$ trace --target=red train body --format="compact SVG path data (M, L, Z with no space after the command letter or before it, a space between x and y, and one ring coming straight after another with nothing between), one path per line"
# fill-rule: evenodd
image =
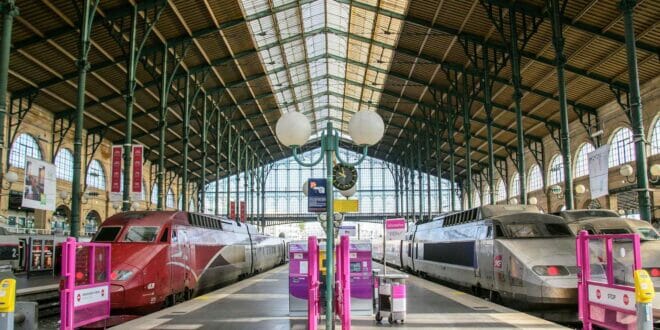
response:
M285 245L282 239L259 234L254 226L225 218L185 212L146 211L121 213L113 216L104 221L93 241L112 243L111 304L113 314L144 314L192 297L198 293L274 267L285 262Z

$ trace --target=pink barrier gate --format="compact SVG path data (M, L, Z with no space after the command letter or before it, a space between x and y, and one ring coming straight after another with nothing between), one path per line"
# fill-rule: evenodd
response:
M616 282L622 282L621 277L632 276L634 270L641 270L640 239L638 234L589 235L586 231L580 231L576 241L577 263L580 270L578 282L579 316L583 323L583 329L592 329L593 325L611 329L636 329L636 318L635 287ZM596 262L607 262L604 271L594 271L594 275L600 275L600 277L592 278L592 257L590 249L590 241L592 241L592 248L601 248L593 241L601 241L604 245L605 258L601 255L596 256ZM632 265L623 263L630 262L630 257L622 256L615 261L613 255L613 242L621 240L628 240L624 244L629 244L632 240ZM614 267L618 267L615 276Z
M336 314L340 317L342 328L344 330L350 330L351 310L351 295L350 272L350 255L349 250L350 248L349 237L343 234L340 239L340 243L336 249L336 272L335 279L336 283L335 287L336 293Z
M316 236L310 236L308 239L308 258L309 262L308 291L308 330L316 330L318 326L318 322L320 313L319 302L319 289L320 285L319 278L319 255L318 242Z
M61 318L60 330L69 330L108 318L110 314L110 267L111 249L110 244L102 243L86 243L76 242L74 238L69 238L62 244L62 274L64 286L60 292Z

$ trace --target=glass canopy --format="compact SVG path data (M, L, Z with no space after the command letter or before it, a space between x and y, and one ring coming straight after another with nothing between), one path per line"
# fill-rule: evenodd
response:
M259 54L282 112L298 111L309 117L315 134L329 121L346 133L348 122L355 112L363 110L375 110L380 99L382 87L385 81L402 24L402 19L408 6L408 0L363 0L359 1L341 0L241 0L241 4Z

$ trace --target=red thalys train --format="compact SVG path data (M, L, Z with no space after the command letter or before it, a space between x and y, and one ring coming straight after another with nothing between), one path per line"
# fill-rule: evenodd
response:
M283 240L258 233L254 226L225 218L186 212L145 211L120 213L105 220L94 237L93 242L108 242L112 243L111 274L111 306L113 314L144 314L192 297L199 293L215 287L274 267L285 262L285 244Z

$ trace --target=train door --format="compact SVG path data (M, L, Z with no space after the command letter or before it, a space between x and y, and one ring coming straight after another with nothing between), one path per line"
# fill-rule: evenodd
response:
M476 250L475 252L477 260L477 267L475 270L475 275L482 286L487 286L489 289L493 283L494 271L493 265L495 261L493 257L493 229L492 224L486 223L485 225L479 226L479 230L476 243Z
M187 236L185 230L180 227L178 227L172 230L172 235L170 247L170 259L169 263L170 267L170 280L171 294L182 292L189 278L189 250Z
M247 254L249 255L249 269L248 267L250 276L251 275L255 273L255 266L256 260L255 256L256 250L256 245L254 242L251 231L250 232L249 228L245 228L246 232L247 232L248 236Z

